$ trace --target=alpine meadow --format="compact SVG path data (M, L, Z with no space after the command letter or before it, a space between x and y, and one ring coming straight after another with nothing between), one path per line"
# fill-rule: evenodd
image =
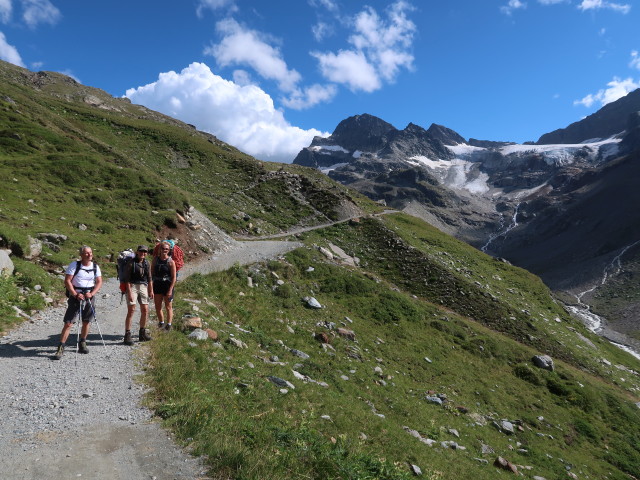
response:
M4 335L64 299L62 273L82 245L90 245L106 278L115 276L116 256L120 250L170 237L180 240L189 266L209 261L237 243L273 239L299 243L290 252L264 262L240 262L219 272L181 275L174 307L176 328L138 347L146 363L139 381L146 386L145 402L181 445L205 462L209 479L494 479L498 478L631 480L640 476L640 359L590 331L537 276L447 235L422 219L385 206L309 167L259 161L197 128L53 72L34 72L0 61L0 244L4 271L0 279L0 328Z

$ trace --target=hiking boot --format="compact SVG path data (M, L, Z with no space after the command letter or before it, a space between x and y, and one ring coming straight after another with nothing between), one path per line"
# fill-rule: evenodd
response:
M125 333L124 337L123 342L125 345L133 345L134 343L132 339L131 331L127 330Z
M165 323L163 322L158 322L158 327L159 329L163 329L165 327Z
M170 323L166 324L165 330L168 331L170 331L172 329L172 325L173 324Z
M54 356L53 357L54 360L60 360L62 357L64 353L65 346L62 344L61 343L58 347L56 352Z
M142 342L151 340L151 336L149 334L147 329L145 328L141 328L139 331L139 341Z
M79 343L79 350L78 348L79 353L84 354L88 354L89 352L88 348L87 347L86 340L81 340Z

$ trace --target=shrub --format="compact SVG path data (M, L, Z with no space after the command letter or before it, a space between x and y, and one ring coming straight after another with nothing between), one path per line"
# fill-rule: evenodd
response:
M530 383L534 385L539 386L543 385L544 383L538 373L534 370L527 364L520 364L515 366L513 371L515 376Z

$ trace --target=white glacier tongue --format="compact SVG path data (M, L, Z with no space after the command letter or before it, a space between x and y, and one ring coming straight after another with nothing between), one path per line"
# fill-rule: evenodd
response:
M596 141L586 142L578 144L562 144L534 145L514 144L501 147L498 151L505 156L514 156L518 157L535 153L543 156L545 162L550 165L556 165L560 166L570 164L574 162L577 156L584 158L592 163L601 158L604 159L618 152L619 138L611 138L603 140L597 139Z
M412 156L408 161L411 165L427 167L436 177L441 183L456 189L465 189L472 193L481 194L487 192L490 188L487 183L489 178L487 174L479 171L475 163L458 158L451 160L432 160L424 156Z

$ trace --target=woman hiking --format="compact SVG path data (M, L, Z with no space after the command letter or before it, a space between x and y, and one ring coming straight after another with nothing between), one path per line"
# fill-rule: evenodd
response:
M177 271L176 264L170 256L171 246L168 241L161 242L158 255L154 257L152 264L153 287L155 308L158 319L158 327L168 330L172 329L173 309L172 304L175 284L177 279ZM163 302L166 310L166 326L163 308Z

